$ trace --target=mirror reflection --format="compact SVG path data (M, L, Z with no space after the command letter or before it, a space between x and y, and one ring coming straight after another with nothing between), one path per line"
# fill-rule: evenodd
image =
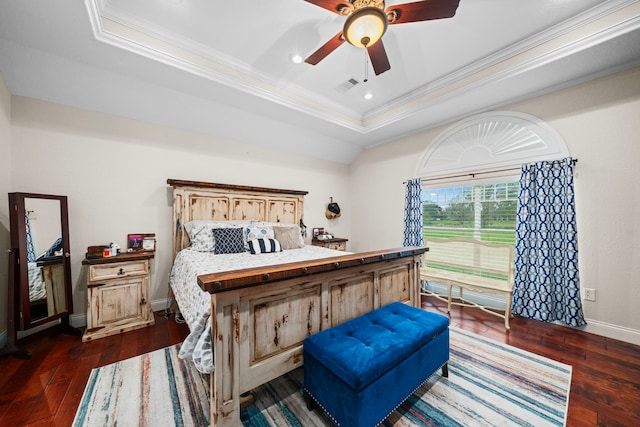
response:
M80 336L80 330L69 325L70 315L73 311L69 242L68 206L66 196L16 192L8 193L11 247L9 251L7 321L7 341L0 354L26 359L30 358L30 353L19 348L17 344L19 338L18 331L25 331L38 327L37 334L47 329L53 333L66 333Z
M35 321L61 313L66 311L66 303L64 281L63 248L60 211L60 200L55 200L32 198L25 198L25 236L27 255L31 320Z
M70 265L67 196L26 193L9 193L11 236L11 247L10 278L9 297L11 304L10 322L15 325L15 330L25 330L50 323L58 318L62 330L69 329L69 314L73 312L72 303Z

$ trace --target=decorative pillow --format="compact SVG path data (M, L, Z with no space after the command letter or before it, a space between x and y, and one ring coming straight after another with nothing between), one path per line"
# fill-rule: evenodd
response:
M259 224L249 224L246 228L246 241L249 242L250 240L261 239L275 239L273 228L268 226L266 226Z
M199 227L193 230L189 233L190 243L191 241L190 247L191 249L202 252L209 252L214 250L214 241L212 232L210 227Z
M282 250L279 242L275 239L254 239L248 241L249 251L253 254L270 253L275 252L279 252Z
M229 228L243 226L237 221L215 221L196 220L188 222L183 226L189 236L191 244L190 248L197 251L206 252L213 252L215 245L212 229L217 228Z
M301 248L305 246L300 230L300 227L297 225L284 225L280 226L273 226L274 235L275 239L279 241L283 250Z
M245 252L243 233L242 228L214 228L212 231L215 243L214 254L224 254Z

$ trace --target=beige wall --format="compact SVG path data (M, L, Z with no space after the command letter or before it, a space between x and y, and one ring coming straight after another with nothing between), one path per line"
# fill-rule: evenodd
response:
M310 191L305 200L305 222L311 232L313 226L325 227L340 235L349 236L348 166L336 163L319 161L207 136L20 97L12 97L12 180L16 191L68 195L75 314L71 323L77 324L85 319L77 314L86 312L86 286L81 274L81 262L88 246L115 242L126 248L127 233L157 233L157 250L152 269L151 299L154 309L163 309L168 289L168 278L172 262L171 241L172 195L166 182L168 178L303 190ZM323 215L330 196L339 201L345 212L341 218L330 223Z
M0 334L3 334L7 327L7 281L8 259L6 249L10 247L9 238L9 228L8 205L7 193L11 191L11 161L10 163L11 145L10 117L11 111L11 96L2 76L0 74Z
M597 289L596 302L583 301L584 312L589 324L586 330L640 344L640 266L640 176L637 171L640 160L640 67L588 83L499 109L522 112L538 117L557 130L564 139L573 157L579 159L575 178L581 286ZM429 146L447 127L442 127L367 150L350 166L351 194L354 218L367 218L367 221L353 221L352 228L353 250L366 250L401 245L403 228L404 180L413 177L419 161ZM383 199L374 195L384 194Z
M350 167L272 151L263 148L20 97L9 97L5 84L0 84L0 192L20 191L69 195L74 302L76 314L86 312L85 285L81 277L81 261L87 246L115 241L124 247L127 232L156 232L158 239L158 251L153 265L151 295L156 310L166 296L171 262L170 238L171 198L166 179L171 178L308 190L304 220L310 228L324 226L336 235L350 238L348 250L359 251L402 246L404 180L411 178L423 153L446 127L441 127L364 151ZM499 108L535 115L561 133L573 157L580 159L576 169L576 197L580 247L581 286L597 289L597 302L583 301L589 331L640 344L640 254L636 241L640 231L640 183L635 166L640 157L640 119L640 67L602 79L514 105ZM0 248L5 260L0 266L0 273L6 277L6 248L8 244L8 218L6 202L0 204ZM323 211L330 196L340 203L344 215L329 223ZM0 326L6 325L6 310L0 318ZM76 324L85 319L76 316Z

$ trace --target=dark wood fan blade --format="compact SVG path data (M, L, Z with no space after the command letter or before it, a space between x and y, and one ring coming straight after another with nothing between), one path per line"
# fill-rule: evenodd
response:
M345 15L345 13L341 13L341 9L345 8L353 10L353 5L349 2L337 0L304 0L313 4L326 9L335 13Z
M389 17L389 24L396 24L422 21L449 18L454 16L458 7L460 0L425 0L416 2L390 6L385 10Z
M381 39L374 44L370 47L367 47L367 49L375 74L378 75L390 69L390 64L383 44Z
M305 62L315 66L318 63L332 52L338 47L343 44L345 40L342 36L342 31L341 31L307 58Z

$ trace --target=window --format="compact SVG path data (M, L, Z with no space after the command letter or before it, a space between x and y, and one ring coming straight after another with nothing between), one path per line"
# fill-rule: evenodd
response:
M569 157L569 152L561 136L546 123L533 116L517 112L503 111L483 113L467 118L449 127L431 143L418 163L416 175L423 180L423 214L425 246L435 239L458 237L474 238L486 242L515 244L515 234L519 187L519 171L522 164L553 158ZM504 302L478 292L471 298L476 302L496 308L504 306ZM443 285L435 283L437 293L442 293ZM426 287L433 291L434 283L425 283ZM432 267L446 269L447 266L428 264ZM457 253L451 256L463 257L469 255Z
M466 237L493 243L508 243L515 244L515 235L519 182L512 178L506 178L507 182L488 183L471 185L458 183L427 185L423 186L423 207L424 237L426 242L435 239L455 237Z

